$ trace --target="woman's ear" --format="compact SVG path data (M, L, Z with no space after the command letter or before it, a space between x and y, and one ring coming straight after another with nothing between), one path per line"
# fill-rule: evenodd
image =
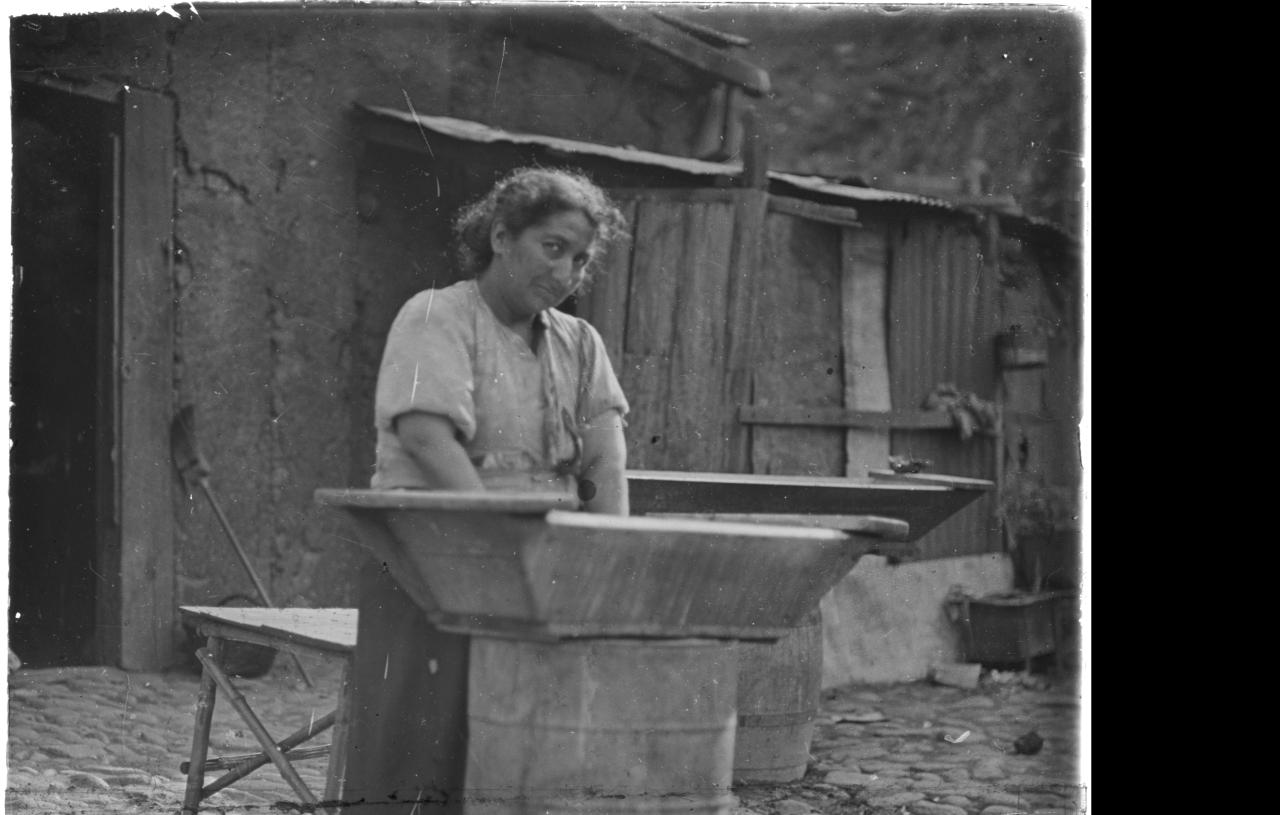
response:
M496 255L504 254L510 233L502 222L495 220L490 229L490 242L492 251Z

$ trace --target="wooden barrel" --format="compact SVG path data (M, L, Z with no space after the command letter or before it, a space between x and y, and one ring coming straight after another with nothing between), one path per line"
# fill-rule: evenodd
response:
M773 643L741 643L738 688L738 717L733 774L735 782L776 782L799 780L805 775L819 701L822 669L822 621L820 610L816 607L794 631Z
M667 813L729 815L734 799L731 792L738 664L736 643L713 640L596 639L543 643L474 636L471 645L468 711L469 738L465 812L469 815L549 815L553 813Z

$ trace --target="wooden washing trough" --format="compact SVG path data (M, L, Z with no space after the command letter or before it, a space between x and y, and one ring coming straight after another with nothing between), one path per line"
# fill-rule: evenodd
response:
M346 511L359 524L361 543L387 562L394 576L440 629L461 633L540 640L592 637L642 637L774 640L796 627L821 599L879 539L880 531L846 533L826 528L647 517L622 517L576 512L577 498L559 493L320 489L314 494L318 503Z
M885 470L870 470L866 479L853 478L631 470L627 472L632 513L644 515L677 515L711 517L766 515L775 520L787 515L825 516L833 520L850 516L876 516L905 521L910 530L902 540L912 543L994 487L988 480L929 474L907 475Z

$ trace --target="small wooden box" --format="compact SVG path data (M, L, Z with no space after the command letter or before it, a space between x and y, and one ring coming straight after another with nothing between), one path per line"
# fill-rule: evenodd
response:
M966 661L987 664L1004 664L1026 662L1035 657L1056 652L1059 646L1060 618L1069 596L1066 592L1053 592L996 594L980 598L967 598L961 601L957 621L961 628Z

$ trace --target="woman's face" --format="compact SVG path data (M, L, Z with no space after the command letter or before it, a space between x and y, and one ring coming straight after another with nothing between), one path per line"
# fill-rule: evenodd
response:
M494 261L487 274L492 290L512 317L519 319L530 318L541 310L558 305L575 292L585 279L587 265L591 258L595 234L595 227L581 211L574 210L553 214L531 225L518 234L512 234L500 223L495 225L491 234Z

